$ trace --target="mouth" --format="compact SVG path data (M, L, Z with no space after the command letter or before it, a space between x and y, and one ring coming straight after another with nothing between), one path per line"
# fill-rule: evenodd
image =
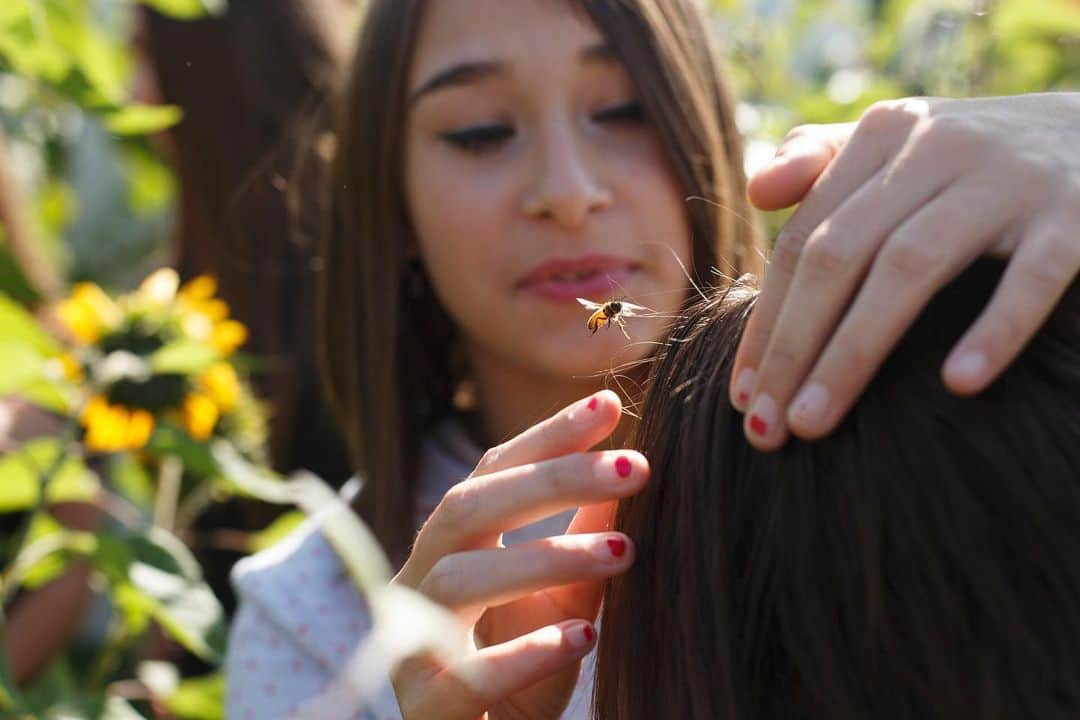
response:
M627 279L640 270L640 266L624 258L604 255L590 255L577 258L552 260L536 267L518 284L520 289L545 299L557 302L575 302L576 297L583 297L599 302L606 300L612 296L626 294L623 284Z

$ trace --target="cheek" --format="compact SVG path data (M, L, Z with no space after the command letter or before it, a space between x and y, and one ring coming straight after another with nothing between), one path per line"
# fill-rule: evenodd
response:
M651 258L665 282L676 286L689 286L689 281L675 257L690 271L693 257L688 202L702 202L686 198L681 186L661 150L657 141L639 148L639 152L625 155L621 177L627 179L621 190L634 215L634 224L639 230L639 239L646 244L645 254Z
M477 317L493 300L492 296L500 291L501 264L499 239L504 233L498 190L488 178L463 172L461 166L442 158L438 151L409 154L406 161L406 194L412 223L417 236L418 249L439 298L457 322L467 328L479 322Z

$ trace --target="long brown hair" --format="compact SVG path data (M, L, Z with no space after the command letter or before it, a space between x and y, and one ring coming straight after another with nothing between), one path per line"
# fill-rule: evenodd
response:
M339 120L339 149L332 168L333 226L325 252L326 267L320 292L321 344L327 385L367 486L359 501L359 510L393 554L400 555L413 537L416 460L421 439L433 424L451 413L452 397L464 371L456 346L456 329L408 257L414 232L403 196L403 134L408 72L426 2L422 0L374 0L370 5L342 101L344 110ZM704 21L692 0L579 0L567 3L586 12L623 61L662 140L684 195L713 201L691 201L688 208L694 244L694 273L703 283L714 265L730 275L757 270L759 259L751 211L745 199L741 143L733 121L733 107L712 49Z
M983 260L939 294L899 345L837 432L818 442L791 441L778 453L758 453L746 442L741 417L726 398L734 351L755 294L738 288L691 309L673 329L667 350L656 357L635 445L650 458L653 479L643 494L621 504L615 525L635 539L635 567L608 586L600 640L594 713L605 720L666 717L716 720L910 718L1063 718L1080 716L1080 424L1080 288L1075 287L1055 317L1018 361L986 393L967 399L946 392L939 371L951 347L981 311L1001 277L1002 264Z
M187 21L172 20L143 7L140 14L148 57L163 100L184 110L183 120L168 133L179 186L177 222L177 265L185 279L205 272L218 278L221 295L251 331L245 352L266 362L268 371L255 373L256 384L273 408L270 442L273 465L283 473L303 466L340 484L350 472L347 455L323 404L314 346L317 203L312 202L328 161L318 155L328 144L326 109L344 74L342 51L330 28L343 19L322 17L313 3L302 0L232 0L222 15Z

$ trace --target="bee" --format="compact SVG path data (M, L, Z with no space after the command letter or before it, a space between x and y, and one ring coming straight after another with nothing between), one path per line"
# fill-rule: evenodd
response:
M624 318L637 316L640 312L647 311L647 308L623 301L610 300L602 304L598 304L582 298L577 298L578 302L587 309L593 311L587 322L587 328L594 334L604 325L617 325L624 336L629 340L631 339L626 330Z

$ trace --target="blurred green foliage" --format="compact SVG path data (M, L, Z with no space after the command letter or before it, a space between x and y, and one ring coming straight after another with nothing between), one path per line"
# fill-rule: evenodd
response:
M1060 0L711 0L715 25L740 102L738 124L747 138L747 167L752 171L768 161L782 137L793 127L805 123L825 123L855 120L877 100L917 95L967 97L1061 90L1080 90L1080 1ZM775 233L787 213L771 213L768 228Z
M9 146L9 171L29 195L33 237L47 260L68 279L97 281L109 285L129 285L144 275L167 238L167 213L174 193L171 176L145 139L180 120L177 108L140 105L129 99L134 60L129 43L130 3L123 0L4 0L0 5L0 126ZM141 0L146 4L176 17L194 18L220 7L210 0ZM0 280L20 298L32 299L9 255L0 244Z

